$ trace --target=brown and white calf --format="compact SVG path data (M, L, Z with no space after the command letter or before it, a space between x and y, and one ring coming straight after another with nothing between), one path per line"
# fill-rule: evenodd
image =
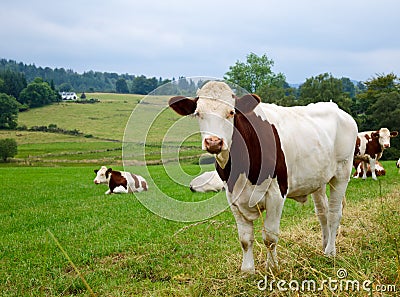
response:
M268 249L267 258L267 267L277 267L276 248L283 205L286 197L304 202L309 194L313 196L316 211L322 228L322 245L326 255L336 255L335 238L342 214L342 202L351 174L357 131L357 125L351 116L339 109L335 103L327 102L294 107L282 107L272 104L260 103L260 98L255 95L246 95L240 98L236 97L231 88L224 82L211 81L206 83L197 93L197 98L188 98L181 96L174 97L169 100L169 106L180 115L193 115L198 119L202 140L202 148L216 157L216 169L225 186L227 199L236 221L243 254L241 271L255 273L253 251L254 234L253 223L263 210L267 212L262 233L263 239ZM326 195L326 185L330 184L330 200Z
M354 160L353 164L355 169L356 169L354 173L353 174L353 178L360 178L362 177L364 172L363 165L361 160ZM382 176L386 175L386 172L384 168L380 162L378 161L376 161L375 166L375 172L376 176ZM366 176L371 178L372 174L371 168L369 164L367 164L367 171Z
M98 170L94 170L96 176L94 180L94 184L108 184L109 188L104 194L121 193L127 193L147 191L148 185L146 181L142 176L133 174L128 172L111 170L113 169L105 167L107 166L103 166Z
M396 164L397 168L399 168L399 174L400 172L400 158L399 158Z
M355 154L354 156L355 160L361 160L363 168L363 174L362 178L366 179L367 175L366 174L368 170L367 165L369 164L371 169L372 177L375 181L377 179L375 171L376 163L381 157L385 148L390 148L390 138L395 137L399 134L396 130L391 132L386 128L382 128L377 131L368 131L359 133L356 142Z

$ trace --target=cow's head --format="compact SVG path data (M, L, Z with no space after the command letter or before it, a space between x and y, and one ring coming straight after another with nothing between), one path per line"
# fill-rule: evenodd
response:
M395 137L399 134L397 133L399 132L395 131L390 132L389 129L385 128L381 128L381 129L375 132L371 133L371 137L374 138L378 139L380 145L383 149L391 147L390 146L390 139L391 137Z
M169 99L169 106L180 115L193 115L198 119L202 138L202 149L214 154L218 154L225 151L229 151L232 141L232 137L234 129L234 117L237 112L245 113L253 109L259 103L260 99L251 95L247 95L239 99L234 94L230 87L224 82L211 81L205 84L197 93L197 97L193 99L180 96Z
M104 166L103 166L98 170L94 170L94 172L96 175L94 182L96 184L106 184L109 182L111 174L112 168L108 168Z

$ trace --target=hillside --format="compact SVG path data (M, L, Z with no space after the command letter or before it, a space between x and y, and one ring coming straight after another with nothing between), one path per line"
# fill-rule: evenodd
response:
M152 163L159 163L161 158L173 159L180 158L193 158L193 155L200 155L201 151L197 144L196 137L191 134L197 133L195 121L188 123L184 121L177 125L173 125L178 117L166 107L166 96L160 104L151 104L152 99L143 102L133 115L132 113L145 96L102 93L88 93L86 97L99 99L99 103L89 104L78 104L74 102L65 102L55 103L44 107L31 109L19 114L18 125L25 128L15 131L0 130L0 138L15 138L18 144L18 153L14 160L20 164L36 165L40 164L48 166L92 163L99 164L122 164L122 150L128 160L137 164L146 161ZM51 126L66 132L76 132L75 135L45 132L40 131ZM195 131L183 139L180 138L187 131ZM166 143L162 149L162 140ZM178 153L178 147L181 143L182 145ZM30 131L37 128L39 131ZM173 131L172 135L167 131Z

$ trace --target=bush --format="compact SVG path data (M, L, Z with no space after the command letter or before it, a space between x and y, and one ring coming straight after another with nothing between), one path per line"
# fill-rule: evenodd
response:
M9 138L5 138L7 139L0 139L0 156L3 161L6 162L9 157L14 157L17 153L17 144L15 140L16 139Z

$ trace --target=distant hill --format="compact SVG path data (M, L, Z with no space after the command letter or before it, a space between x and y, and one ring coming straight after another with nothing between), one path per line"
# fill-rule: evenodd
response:
M50 83L52 81L57 89L64 91L87 92L116 92L116 82L121 79L126 81L127 84L131 93L145 94L154 89L160 84L165 82L161 77L158 79L154 78L147 78L143 75L139 76L134 75L92 71L85 72L80 74L70 69L58 68L53 69L49 67L38 67L34 64L27 65L22 62L17 62L13 60L0 59L0 71L11 70L11 71L20 72L24 74L28 83L39 77ZM146 85L147 89L137 89L138 84L140 86ZM136 80L140 80L140 84L135 83Z

